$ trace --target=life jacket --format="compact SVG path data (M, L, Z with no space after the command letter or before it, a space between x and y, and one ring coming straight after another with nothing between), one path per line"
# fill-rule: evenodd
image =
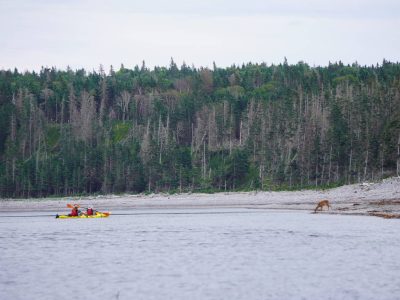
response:
M73 216L78 216L78 208L74 207L72 210L70 215Z
M88 208L87 211L87 215L93 215L93 209L92 208Z

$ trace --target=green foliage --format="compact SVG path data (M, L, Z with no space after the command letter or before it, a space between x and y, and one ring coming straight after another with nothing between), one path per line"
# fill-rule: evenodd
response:
M41 197L49 195L75 195L105 193L177 192L192 191L214 192L225 190L271 190L330 187L359 180L375 179L395 174L398 161L397 146L400 133L400 64L386 61L376 66L345 65L341 62L331 63L326 67L311 67L303 62L290 66L286 60L280 65L251 64L221 68L214 65L212 70L205 68L198 69L184 65L178 67L172 58L169 67L156 67L150 70L144 63L131 69L122 66L117 70L90 72L83 70L44 68L38 73L0 70L0 197ZM85 94L94 98L84 99Z
M242 187L246 181L246 176L248 175L249 167L248 154L246 150L240 149L235 149L232 154L228 157L226 165L225 176L227 180L229 186L234 189L237 188Z
M357 77L351 74L347 74L349 75L340 76L333 79L333 84L335 85L339 85L337 84L343 83L356 84L358 81Z
M10 133L9 127L10 125L10 120L12 112L12 110L11 105L6 103L7 104L0 105L0 159L5 149L5 145L7 137Z
M47 128L46 137L46 141L47 145L51 148L53 148L58 144L60 137L60 126L56 124L52 124L52 125L49 124Z
M399 114L394 115L392 119L387 120L383 130L383 139L385 147L384 150L384 154L386 159L385 163L387 167L390 166L395 169L396 163L396 159L398 159L397 155L397 148L400 137L400 112Z
M269 83L264 84L260 87L256 89L255 89L254 93L255 97L259 98L260 99L270 99L276 91L276 83L272 82L267 82Z
M348 153L347 149L349 144L348 141L349 136L348 129L348 125L344 117L340 108L337 103L333 103L331 110L331 120L332 126L330 132L332 143L335 147L339 164L345 164L347 161L347 153Z
M113 141L114 143L118 143L123 140L128 136L129 131L131 127L131 125L130 123L122 122L115 122L113 125L112 129L113 133Z

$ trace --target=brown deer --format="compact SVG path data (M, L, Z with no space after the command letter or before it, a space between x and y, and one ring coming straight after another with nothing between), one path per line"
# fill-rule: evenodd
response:
M316 213L319 208L322 212L324 206L327 206L329 211L330 207L330 204L328 200L323 200L319 202L316 207L314 211Z

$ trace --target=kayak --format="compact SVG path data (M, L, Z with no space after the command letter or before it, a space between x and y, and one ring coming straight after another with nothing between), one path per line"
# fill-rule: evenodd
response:
M57 213L56 218L67 219L73 219L84 218L82 219L91 218L104 218L109 217L110 213L108 212L96 212L95 215L87 215L83 214L79 216L60 215L58 215Z

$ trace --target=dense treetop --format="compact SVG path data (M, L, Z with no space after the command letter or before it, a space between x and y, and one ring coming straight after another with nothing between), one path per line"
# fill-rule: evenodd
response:
M112 67L106 73L101 66L98 71L44 68L39 72L0 71L0 197L33 197L95 193L110 193L155 191L230 190L297 188L357 182L399 174L400 168L400 64L386 61L376 66L345 65L331 62L327 67L311 67L305 63L270 65L249 63L245 65L220 68L214 65L212 69L191 67L184 64L179 67L171 60L170 66L148 69L144 63L131 69L121 66L117 71Z

